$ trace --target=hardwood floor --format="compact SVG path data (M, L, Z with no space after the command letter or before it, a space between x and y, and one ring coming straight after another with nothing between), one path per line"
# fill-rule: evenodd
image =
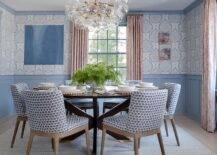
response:
M180 147L177 146L172 128L172 126L168 124L169 137L167 137L163 125L162 128L162 135L165 146L166 155L217 155L217 133L212 134L208 133L201 129L200 125L196 123L188 118L184 116L180 116L176 118L177 129L180 136ZM14 154L21 155L25 150L25 145L27 141L29 133L28 131L24 134L24 139L18 138L15 144L13 149L10 149L10 143L15 121L15 117L9 117L0 121L0 154L9 155ZM133 143L131 142L124 142L124 143L115 140L111 137L107 135L105 147L105 155L113 154L114 155L130 155L134 153L132 149ZM60 154L71 155L84 154L85 150L85 136L81 136L81 137L71 142L67 142L60 145ZM140 155L160 155L160 149L158 144L157 137L150 136L146 138L144 137L141 141ZM49 139L41 139L39 136L34 142L32 153L33 155L44 154L42 153L52 154L52 148ZM100 135L98 141L100 147L101 140L101 136ZM101 135L101 131L99 134ZM98 152L100 148L99 147Z
M209 133L202 129L198 123L196 123L192 120L184 116L179 116L181 117L177 117L177 122L176 120L177 125L185 130L190 134L197 139L207 147L217 154L217 132L213 133Z

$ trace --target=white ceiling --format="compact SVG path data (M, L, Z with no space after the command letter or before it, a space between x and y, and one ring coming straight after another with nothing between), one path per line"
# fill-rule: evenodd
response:
M196 0L128 0L129 6L129 10L134 11L169 11L182 10L186 8L188 6ZM64 11L64 7L65 3L67 0L0 0L0 2L4 3L6 5L16 11Z

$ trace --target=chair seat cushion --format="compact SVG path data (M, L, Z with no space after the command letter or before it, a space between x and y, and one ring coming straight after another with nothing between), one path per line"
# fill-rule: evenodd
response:
M68 130L69 130L82 126L88 124L89 121L88 118L82 117L75 115L69 115L67 116Z
M127 121L128 117L128 115L126 114L122 115L118 115L110 117L105 118L103 121L105 124L116 128L124 131L127 131L126 126Z

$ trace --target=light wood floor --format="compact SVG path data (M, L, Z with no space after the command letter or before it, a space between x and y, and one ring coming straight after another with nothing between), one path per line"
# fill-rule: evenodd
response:
M162 128L163 138L165 146L166 155L217 155L217 134L211 134L204 131L198 124L184 116L179 116L176 120L178 133L179 133L181 145L180 147L176 146L176 142L172 130L171 126L169 126L169 137L166 138L164 128ZM11 137L13 131L14 125L14 117L9 117L3 120L0 120L0 155L20 155L24 154L26 142L29 134L28 128L23 140L20 137L20 130L19 132L13 149L10 149L10 145ZM111 137L107 135L105 146L105 155L133 155L133 142L121 142L117 141ZM83 135L81 137L71 142L64 143L60 145L60 155L83 155L85 151L85 140ZM157 137L153 136L146 137L148 138L143 138L141 144L140 155L160 155L160 149L158 144ZM49 139L43 138L36 138L33 143L32 152L33 155L48 155L52 154L51 144ZM101 133L99 133L98 144L100 150Z

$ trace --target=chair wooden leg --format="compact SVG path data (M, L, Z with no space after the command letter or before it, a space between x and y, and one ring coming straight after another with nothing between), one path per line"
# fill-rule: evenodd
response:
M106 130L103 126L102 135L101 147L101 151L100 155L103 155L104 151L105 139L106 134Z
M162 132L157 133L157 135L159 143L161 149L162 155L166 155L165 154L164 146L161 133Z
M34 136L35 136L33 132L30 131L29 141L28 142L26 151L26 155L30 155L31 148Z
M54 140L55 139L51 138L51 142L53 151L54 151Z
M134 137L134 153L135 155L139 155L138 141L139 138L138 138L136 134Z
M138 138L138 148L140 149L141 142L141 138Z
M55 136L57 137L54 137L54 155L59 155L59 137Z
M178 135L175 124L175 120L173 119L171 119L171 122L174 132L177 143L178 146L180 146L180 144L179 140Z
M23 138L24 134L25 127L26 123L26 120L24 120L22 126L21 138Z
M14 131L12 140L11 144L11 148L13 148L16 137L17 132L19 127L20 122L21 121L17 118Z
M164 119L164 122L166 134L167 138L169 134L168 133L168 128L167 121L168 120Z
M89 128L88 126L85 130L86 139L87 151L87 155L91 155L90 148L90 141L89 132Z

